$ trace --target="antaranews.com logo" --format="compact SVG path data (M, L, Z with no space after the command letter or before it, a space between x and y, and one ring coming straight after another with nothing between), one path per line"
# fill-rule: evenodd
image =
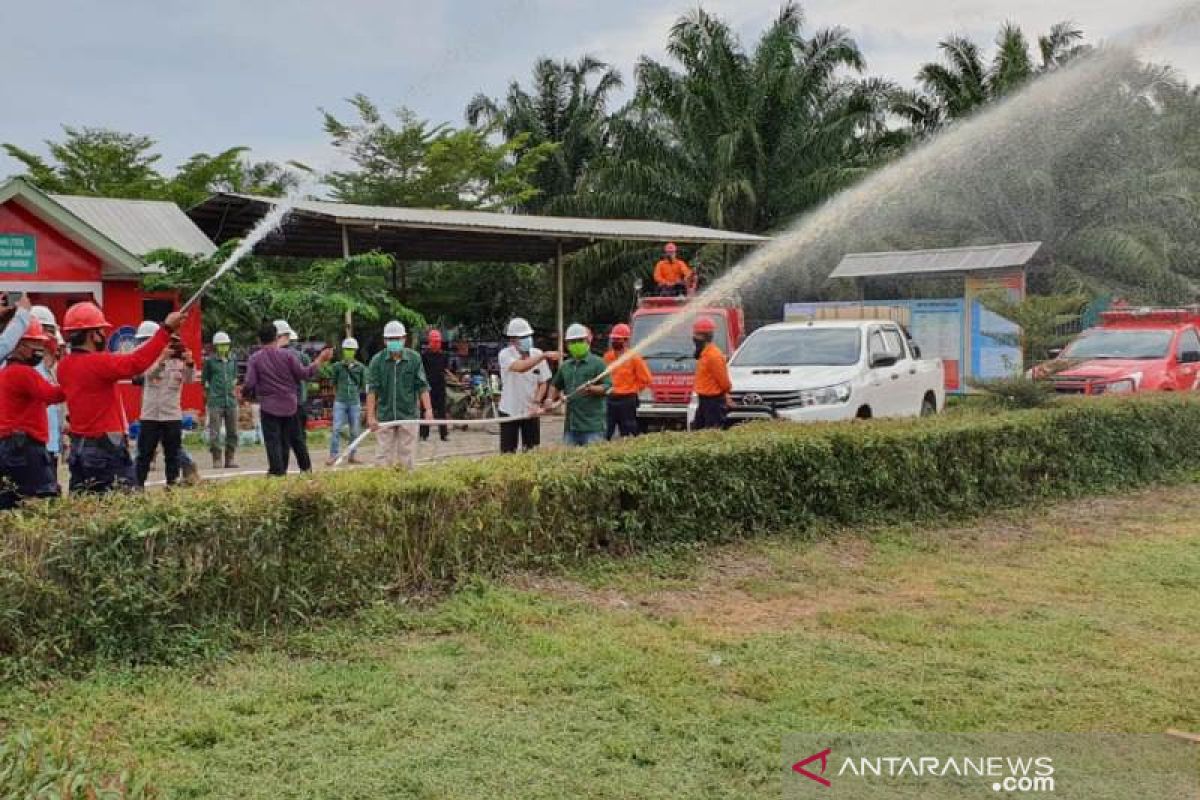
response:
M825 798L832 800L982 800L986 798L1045 798L1077 800L1193 800L1200 795L1195 745L1165 735L1029 733L985 734L887 733L795 734L784 739L784 797L790 800Z
M995 792L1054 792L1055 786L1053 758L1049 756L1026 757L988 756L971 757L907 756L890 756L843 758L839 768L831 774L838 776L889 778L919 778L974 777L988 781ZM825 775L832 757L832 748L826 748L792 764L792 771L823 787L832 788L832 778Z

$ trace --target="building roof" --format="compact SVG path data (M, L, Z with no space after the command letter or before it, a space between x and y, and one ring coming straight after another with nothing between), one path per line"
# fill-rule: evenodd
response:
M268 237L255 249L258 254L321 257L342 257L344 229L351 253L377 249L394 254L403 260L534 262L551 260L560 246L565 254L601 241L634 241L755 246L767 240L763 237L730 231L643 220L575 218L486 212L368 206L326 201L299 200L278 234ZM282 199L221 192L189 210L188 214L210 238L219 243L243 236Z
M156 268L143 262L142 256L151 251L168 247L185 253L206 255L215 252L215 247L175 204L163 201L124 200L46 194L24 178L17 177L0 184L0 203L12 201L38 216L73 241L98 257L102 264L102 277L112 279L135 279Z
M56 201L130 252L142 256L155 250L169 248L185 254L206 256L215 253L215 246L175 203L167 201L135 200L59 195L49 195Z
M1020 267L1026 266L1042 246L1042 242L1026 242L995 245L938 249L847 254L831 274L832 278L849 278L931 274L962 273Z

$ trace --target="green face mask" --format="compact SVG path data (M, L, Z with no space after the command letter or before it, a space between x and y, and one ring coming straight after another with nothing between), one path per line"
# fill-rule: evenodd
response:
M216 345L216 351L219 357L224 358L228 356L230 352L230 345Z
M580 360L584 359L591 349L589 345L586 341L569 342L567 348L570 355L574 358Z
M352 349L343 349L342 354L344 361L354 361L356 354L356 350Z

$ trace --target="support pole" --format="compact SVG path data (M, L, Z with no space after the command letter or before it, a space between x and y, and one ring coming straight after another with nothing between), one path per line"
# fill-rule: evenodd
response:
M348 261L351 256L348 229L345 225L341 225L341 231L343 258ZM353 319L351 309L346 309L344 316L345 339L353 337Z
M558 341L559 364L563 363L565 326L564 321L564 267L561 241L558 241L555 264L556 272L556 317Z

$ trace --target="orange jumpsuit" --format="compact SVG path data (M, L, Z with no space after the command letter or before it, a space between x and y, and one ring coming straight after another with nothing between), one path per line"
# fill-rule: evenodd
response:
M664 258L658 261L654 270L654 280L661 287L667 287L688 282L693 272L685 261L677 258L673 260Z

